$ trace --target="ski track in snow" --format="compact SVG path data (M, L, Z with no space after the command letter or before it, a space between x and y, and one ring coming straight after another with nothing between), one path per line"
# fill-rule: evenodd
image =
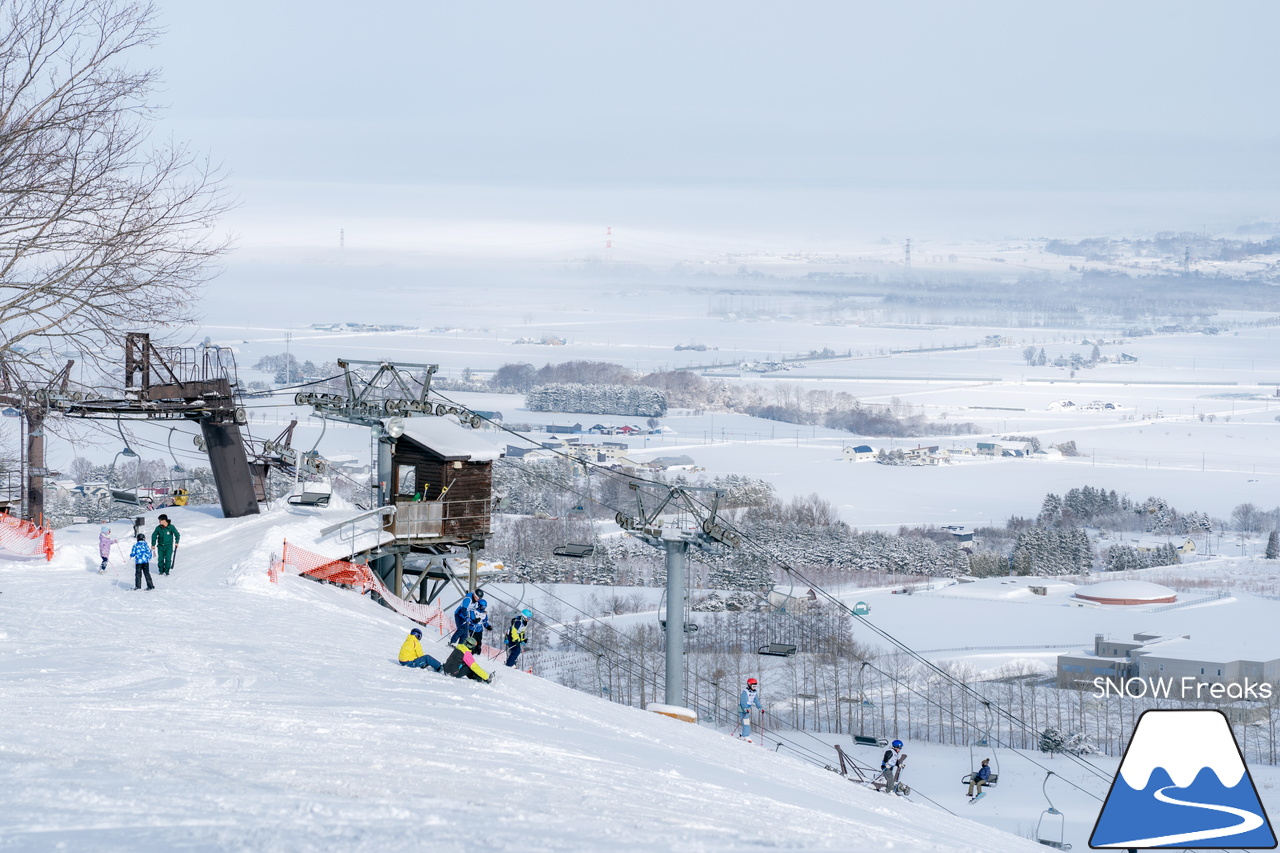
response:
M1038 845L903 799L890 801L814 766L762 749L746 749L723 734L604 701L501 666L492 686L397 667L394 657L409 623L352 592L291 577L268 584L265 562L285 534L303 544L319 522L281 513L224 522L194 509L170 513L184 536L172 576L156 576L157 591L135 591L124 565L97 574L96 527L63 532L53 564L0 563L0 721L0 851L370 851L487 849L653 851L783 850L954 851L979 834L988 853L1039 850ZM428 641L428 652L442 658L445 646Z

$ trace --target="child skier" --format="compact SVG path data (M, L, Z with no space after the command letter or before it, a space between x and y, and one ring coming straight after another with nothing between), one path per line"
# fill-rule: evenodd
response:
M142 580L145 575L148 590L153 590L154 586L149 568L149 564L153 555L151 549L147 544L145 534L139 533L130 555L135 563L135 589L141 589Z
M884 781L884 792L889 793L895 793L898 788L899 778L905 765L906 755L902 750L905 744L900 740L893 740L890 749L886 750L882 759L881 770L881 775Z
M508 651L505 666L510 667L515 667L521 654L523 647L528 641L527 628L532 612L528 609L523 609L513 617L505 640Z
M756 709L763 710L757 690L758 681L754 678L749 678L740 696L741 731L738 737L750 741L751 731L751 724L750 711L753 704Z
M103 525L100 530L99 542L101 562L100 573L106 573L111 546L120 540L110 538L110 526Z

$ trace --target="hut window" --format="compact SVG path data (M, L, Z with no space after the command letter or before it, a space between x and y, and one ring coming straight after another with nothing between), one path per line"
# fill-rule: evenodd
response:
M413 496L416 492L416 469L414 465L399 465L397 476L398 483L397 494L405 496Z

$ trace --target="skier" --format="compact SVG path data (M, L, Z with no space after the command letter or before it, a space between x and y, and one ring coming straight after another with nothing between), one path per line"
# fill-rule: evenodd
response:
M457 644L470 635L473 610L473 600L478 599L480 591L476 589L475 593L468 592L464 596L453 613L455 624L455 630L450 639L451 644Z
M159 575L168 575L172 567L174 555L180 541L180 535L176 527L172 525L166 514L161 514L158 518L158 525L153 531L151 538L151 544L155 551Z
M111 546L120 540L110 538L111 531L109 526L103 525L100 530L99 543L101 560L100 573L106 573Z
M991 774L989 765L990 759L983 758L980 769L971 775L967 796L973 798L982 793L981 788L987 784Z
M510 667L515 667L522 652L523 647L528 641L527 628L532 612L528 609L524 609L512 617L510 626L504 641L508 651L505 666Z
M421 629L415 627L409 633L401 647L399 654L399 665L415 668L431 668L438 672L442 670L442 664L430 656L425 654L420 642L422 635Z
M473 637L468 637L456 645L443 666L443 672L458 678L466 677L487 683L492 682L493 676L483 669L475 659L473 653L479 642Z
M890 749L886 750L882 759L881 774L884 780L884 789L886 793L895 793L898 788L898 782L902 771L905 765L906 755L902 750L904 745L901 740L893 740Z
M154 586L150 572L149 565L153 555L151 549L147 544L145 534L139 533L130 555L135 563L135 589L141 589L142 580L145 575L148 591L153 590Z
M752 705L758 709L763 710L757 690L758 681L754 678L749 678L740 696L741 731L739 737L750 742L751 730L751 723L750 712Z
M487 615L487 602L484 598L479 598L475 605L472 614L472 619L470 627L470 634L476 641L476 647L480 649L483 645L483 632L492 628Z

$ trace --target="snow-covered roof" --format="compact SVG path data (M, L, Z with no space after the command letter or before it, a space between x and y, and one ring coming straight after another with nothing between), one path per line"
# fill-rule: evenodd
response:
M1157 644L1149 644L1141 650L1142 656L1157 659L1191 660L1204 662L1227 663L1238 661L1266 662L1280 659L1280 643L1254 637L1248 643L1203 641L1184 638L1173 638Z
M493 461L505 455L501 448L478 436L474 431L466 429L447 417L404 418L404 431L403 436L435 452L447 460L459 460L479 462Z
M1165 586L1145 581L1129 580L1115 580L1086 585L1076 591L1076 596L1080 598L1137 601L1157 601L1176 597L1176 591Z

